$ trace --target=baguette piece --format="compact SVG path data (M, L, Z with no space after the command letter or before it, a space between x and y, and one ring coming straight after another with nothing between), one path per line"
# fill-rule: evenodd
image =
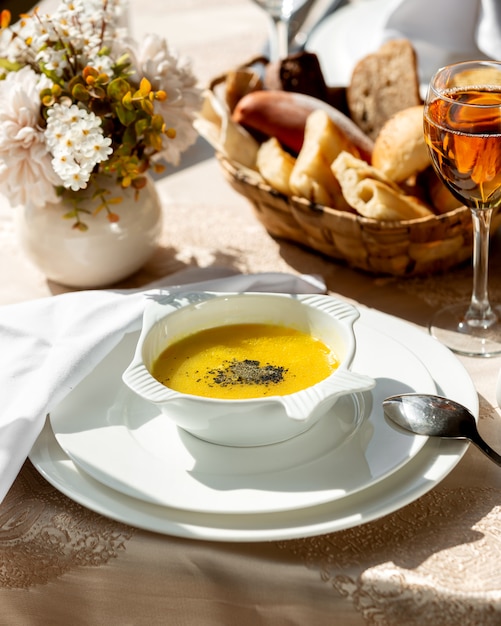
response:
M355 66L352 73L350 84L347 89L347 101L351 117L360 128L371 138L375 139L385 122L400 110L421 104L416 53L410 41L406 39L394 39L383 44L377 51L362 58Z
M295 164L295 158L283 149L280 143L275 137L272 137L260 145L257 155L256 163L258 170L266 182L272 187L287 196L292 195L290 184L290 177Z
M289 179L290 189L294 195L305 198L311 202L336 208L340 210L349 210L348 205L342 194L340 186L331 169L331 165L335 158L342 152L359 154L356 147L337 125L336 126L327 113L321 109L317 109L310 114L306 122L304 138L304 142L296 160Z
M417 198L405 194L397 185L374 167L346 152L341 152L332 164L331 169L339 182L344 196L348 203L352 207L362 216L379 220L400 220L413 219L433 215L431 208Z

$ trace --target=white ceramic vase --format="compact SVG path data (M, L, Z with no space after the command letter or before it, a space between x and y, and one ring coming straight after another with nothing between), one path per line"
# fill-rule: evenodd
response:
M96 215L85 215L83 219L89 228L83 232L72 227L72 219L64 219L63 215L73 209L73 205L64 200L38 208L32 206L18 207L16 211L16 224L19 240L27 255L49 280L75 288L96 288L108 286L126 278L141 268L152 255L157 247L162 225L161 203L152 179L148 176L148 182L136 199L134 189L125 190L106 180L102 186L108 186L114 196L122 196L122 201L110 208L120 216L118 221L111 224L104 209ZM91 212L97 203L92 201Z

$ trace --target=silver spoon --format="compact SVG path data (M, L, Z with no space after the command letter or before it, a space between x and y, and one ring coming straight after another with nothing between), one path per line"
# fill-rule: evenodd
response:
M501 456L492 449L483 439L478 432L475 419L471 412L464 406L454 401L440 396L424 394L403 394L389 397L383 401L383 408L386 416L402 428L415 434L447 438L468 439L473 443L497 465L501 466Z

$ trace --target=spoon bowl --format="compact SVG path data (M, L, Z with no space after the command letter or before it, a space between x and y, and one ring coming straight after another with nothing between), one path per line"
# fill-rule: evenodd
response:
M386 416L401 428L415 434L436 437L459 439L468 439L493 461L501 467L501 456L490 447L478 433L475 417L465 406L442 396L425 394L402 394L389 397L383 401L383 409Z

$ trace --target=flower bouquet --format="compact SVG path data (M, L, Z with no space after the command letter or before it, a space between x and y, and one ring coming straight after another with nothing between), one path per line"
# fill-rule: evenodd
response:
M72 208L64 213L77 230L88 230L87 217L104 211L110 223L119 221L120 188L137 193L146 185L147 170L162 171L164 161L177 166L182 152L195 142L197 134L191 123L202 102L190 65L170 51L165 40L156 35L147 35L139 45L130 38L124 25L126 8L124 0L62 0L55 12L50 16L36 9L12 25L10 12L3 10L0 15L0 187L12 206L29 204L40 209L63 198L70 198ZM117 193L113 193L103 180L116 182ZM93 201L92 209L88 208L88 199Z

